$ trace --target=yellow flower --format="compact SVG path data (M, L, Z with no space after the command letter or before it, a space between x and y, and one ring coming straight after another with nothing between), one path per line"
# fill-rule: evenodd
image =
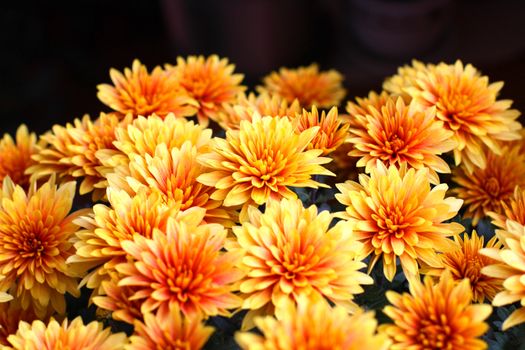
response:
M522 225L525 225L525 187L516 186L512 196L507 199L509 200L501 202L502 208L499 213L490 211L486 214L492 218L492 223L499 228L503 229L507 229L506 221L509 220L515 221Z
M46 324L38 319L31 324L21 321L17 333L8 337L8 340L11 346L7 349L20 350L56 350L60 349L77 350L113 350L124 349L127 339L125 333L112 334L109 328L104 329L102 323L94 321L86 325L84 325L80 316L69 322L66 318L61 325L52 318L48 324Z
M453 132L443 128L443 122L435 119L435 108L429 108L424 111L420 111L412 104L407 106L400 97L396 99L388 97L375 106L371 103L363 114L354 114L350 124L350 135L348 141L356 147L349 153L350 156L361 157L357 163L358 168L364 166L367 173L375 166L377 160L380 160L386 164L399 166L404 163L411 167L418 169L428 167L432 184L439 184L439 178L437 172L444 173L451 173L448 164L438 156L453 149L457 144L452 140Z
M502 154L502 150L498 141L506 141L520 139L518 130L522 128L520 123L516 121L520 114L516 109L510 109L512 101L508 100L497 100L498 95L504 83L498 82L489 84L488 77L482 76L470 63L465 66L459 60L453 65L442 63L435 66L430 65L425 67L419 65L414 67L415 72L410 73L408 78L403 80L407 84L399 88L412 97L412 101L422 108L436 107L436 117L444 122L445 127L454 132L454 138L458 145L454 150L454 155L456 166L463 162L468 173L473 173L474 166L483 169L488 165L482 149L485 145L497 154Z
M215 171L203 174L198 177L199 182L217 189L211 195L212 199L224 201L223 206L246 205L250 203L263 204L270 198L276 199L283 198L296 198L296 194L287 187L328 187L311 179L312 175L335 175L321 166L331 160L327 158L319 157L321 150L306 150L310 142L316 135L318 127L308 129L299 134L295 134L292 122L285 118L271 117L261 117L255 114L251 123L242 120L240 130L230 130L226 132L226 139L216 138L212 140L212 152L201 156L200 161Z
M184 117L194 115L197 109L198 103L187 94L180 86L176 78L168 72L157 66L153 70L150 75L146 67L141 64L139 60L135 59L131 69L125 68L124 75L112 67L110 71L110 76L114 85L104 84L97 85L98 91L97 95L100 101L114 110L124 114L130 113L135 116L141 115L146 116L154 113L162 117L171 112L178 117Z
M436 276L440 276L446 268L451 272L451 278L456 281L460 281L466 278L470 281L470 286L472 290L473 301L479 303L483 303L485 299L491 301L494 297L501 289L501 280L483 275L480 270L486 266L496 263L494 259L484 256L479 253L480 249L485 248L494 248L499 249L501 244L496 237L491 238L484 247L484 236L478 236L474 229L470 237L465 232L463 239L458 236L454 236L455 240L458 245L456 249L442 254L440 257L443 263L444 268L430 270L425 274Z
M469 280L465 279L457 285L449 273L445 273L436 285L430 277L426 277L423 283L415 280L410 283L410 294L406 293L402 295L389 291L386 295L392 306L386 306L384 312L395 323L382 326L380 329L390 336L394 343L389 349L393 350L400 350L411 349L415 350L436 349L458 350L487 349L487 344L479 338L490 328L484 321L491 314L492 306L485 304L471 304L472 295Z
M17 130L15 138L16 142L9 134L5 134L3 138L0 141L0 181L3 181L4 178L8 176L12 179L14 183L27 188L29 184L29 176L25 174L25 171L32 165L36 163L31 157L39 151L41 145L37 144L36 133L29 133L27 128L25 125L21 125Z
M463 199L466 210L463 216L467 218L471 216L473 225L477 225L478 221L484 217L490 212L495 212L501 214L504 212L504 203L508 205L512 196L516 186L525 186L525 154L520 152L520 144L501 146L502 155L498 155L486 148L482 149L487 166L483 169L476 166L473 167L473 172L469 173L465 166L456 167L453 171L452 180L459 185L452 190L459 198Z
M517 302L521 303L519 308L512 313L503 323L502 329L506 330L514 326L525 322L525 226L513 221L508 220L506 225L507 229L495 231L504 245L504 249L490 248L481 249L480 253L497 261L495 264L487 266L482 269L482 273L490 277L501 279L503 282L503 290L494 297L492 304L497 307Z
M270 316L256 318L255 323L263 335L246 332L239 332L234 336L237 342L243 350L328 350L336 349L355 350L363 349L372 350L387 350L391 342L385 335L376 333L377 323L372 312L364 312L360 309L351 317L344 308L337 306L332 309L324 299L312 300L305 298L299 298L297 305L290 301L285 302L276 319Z
M239 287L244 299L242 308L250 310L243 321L244 329L251 326L254 315L273 313L275 307L279 307L283 300L296 300L300 295L313 296L325 296L334 303L345 307L350 311L356 309L356 304L352 301L353 295L363 292L361 284L373 284L373 279L358 270L367 266L354 258L363 246L354 239L351 228L345 222L341 222L330 228L333 217L328 211L317 212L317 208L313 206L305 209L299 199L288 200L284 198L280 201L270 200L266 205L264 214L251 205L248 209L248 220L241 226L234 227L233 231L238 240L238 248L244 252L241 268L247 272Z
M47 143L47 147L41 149L33 158L38 163L30 167L27 171L34 179L47 178L55 173L60 182L75 180L82 177L79 189L79 194L85 194L93 191L93 200L97 200L105 196L107 182L104 175L109 171L96 156L98 152L115 150L113 143L115 139L115 128L120 125L125 125L130 122L130 115L122 120L115 113L107 114L101 113L100 117L93 122L87 114L80 120L75 118L74 125L68 123L65 127L56 124L51 132L44 134L41 138Z
M294 69L281 68L278 72L273 72L263 79L264 86L258 86L256 90L260 93L265 92L282 96L291 104L296 98L303 108L311 108L314 104L320 108L329 108L333 106L338 106L344 97L346 92L342 85L343 77L337 70L321 71L316 63L311 65Z
M428 169L407 169L403 164L399 169L395 166L387 167L378 160L376 168L371 169L371 176L360 174L358 183L351 181L336 185L341 193L335 195L336 199L346 207L346 211L338 215L354 224L354 236L364 244L363 256L373 255L369 266L369 272L382 256L384 274L388 280L392 280L396 272L396 260L398 256L404 272L408 277L419 275L418 262L422 262L432 267L441 267L442 263L438 257L436 251L448 251L455 247L454 242L447 238L465 231L459 223L444 223L456 215L462 204L462 200L445 196L448 186L444 184L440 184L431 189L429 181Z
M185 59L181 57L177 57L177 66L167 66L167 70L187 94L197 101L197 116L200 124L207 126L209 118L215 120L222 104L234 102L237 95L245 90L245 87L241 85L243 78L243 74L233 74L235 66L232 64L228 64L228 60L225 58L220 59L217 55L212 55L207 58L203 56L189 56Z
M119 286L130 286L135 292L131 299L142 300L141 312L145 313L157 310L165 314L171 305L177 304L185 315L199 314L205 317L217 315L229 315L229 310L240 306L241 300L234 292L236 288L235 284L244 274L235 267L241 257L238 253L221 251L225 242L227 232L220 224L205 224L197 226L193 223L202 221L205 212L195 210L193 214L199 216L191 222L169 219L165 232L154 230L151 240L135 233L132 241L128 240L121 243L123 249L129 256L128 262L116 266L116 270L124 276L118 283Z
M9 178L4 179L0 207L0 271L5 278L0 281L0 290L10 289L13 296L19 299L23 308L34 307L39 316L45 314L49 308L61 314L65 313L65 292L77 297L81 294L78 289L77 272L66 265L67 258L74 254L75 250L70 240L78 229L77 225L73 223L74 219L83 214L82 210L69 214L75 193L75 183L69 182L57 188L53 177L37 189L36 183L32 183L27 194L22 187L13 184Z
M312 127L318 126L319 130L308 146L308 149L320 149L323 151L322 155L328 155L337 149L346 140L349 125L339 118L338 117L338 112L336 107L331 108L327 115L323 110L320 115L315 105L313 106L310 112L303 110L302 114L298 115L294 120L296 127L296 132L302 132Z
M155 315L147 312L144 316L144 323L137 321L135 323L135 334L130 337L130 344L126 346L125 350L177 349L192 350L198 350L202 348L214 330L213 327L205 326L202 322L202 318L193 316L189 317L182 315L177 305L173 304L165 314L159 312Z

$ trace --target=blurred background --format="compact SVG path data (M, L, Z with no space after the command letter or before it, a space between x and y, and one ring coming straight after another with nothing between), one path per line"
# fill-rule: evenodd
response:
M112 66L121 71L137 57L151 70L154 66L174 62L178 55L217 53L235 63L237 71L245 74L245 84L253 88L265 74L282 66L293 67L317 62L324 69L335 68L344 74L348 100L367 94L369 90L380 90L384 78L395 73L398 66L409 63L413 57L426 62L454 62L457 58L473 64L493 81L503 80L505 84L500 97L514 100L516 108L525 111L525 26L521 23L525 12L525 2L521 0L222 0L146 0L137 1L110 0L81 0L72 2L3 2L0 6L0 115L2 122L0 133L13 133L20 123L26 123L30 129L42 133L56 123L64 124L86 113L97 116L99 111L108 109L96 99L96 84L110 83L109 70Z

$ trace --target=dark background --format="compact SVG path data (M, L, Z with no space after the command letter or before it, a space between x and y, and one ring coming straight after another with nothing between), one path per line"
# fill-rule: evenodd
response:
M148 1L100 0L63 2L3 2L0 6L0 114L3 132L12 133L20 123L26 123L32 131L43 132L56 123L64 124L86 113L97 116L100 110L108 110L96 98L96 84L110 82L109 69L130 67L133 59L138 58L151 70L154 66L174 62L177 55L217 53L230 59L245 76L245 83L252 87L267 73L282 66L293 67L318 62L323 69L336 68L344 74L347 99L368 94L369 89L380 90L382 79L394 73L399 65L409 63L412 57L427 62L453 62L457 59L472 63L493 81L504 80L505 84L500 98L514 99L516 108L525 111L525 27L521 21L525 12L525 2L518 0L212 0L152 0Z

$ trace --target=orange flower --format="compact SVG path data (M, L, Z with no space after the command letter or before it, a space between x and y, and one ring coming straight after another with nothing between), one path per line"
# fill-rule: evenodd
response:
M502 208L499 213L490 211L486 214L493 218L492 223L499 228L503 229L507 229L506 221L509 220L515 221L522 225L525 225L525 187L516 186L513 195L506 201L501 202Z
M442 63L435 66L430 65L423 68L418 65L413 68L418 71L410 74L410 78L402 80L406 85L399 87L411 96L414 103L425 109L435 106L437 118L443 121L446 128L454 132L454 137L458 145L454 150L456 166L463 162L468 173L473 173L474 166L483 169L488 165L482 149L487 145L495 154L502 154L502 150L498 142L519 139L518 130L522 128L520 123L516 121L520 114L516 109L509 109L513 101L507 100L496 100L504 83L500 82L489 84L487 76L483 76L470 64L464 65L458 60L453 66Z
M223 200L225 206L233 206L252 203L263 204L270 198L276 199L283 198L296 198L296 194L287 187L328 187L310 178L314 174L327 175L335 175L321 166L331 159L319 157L321 150L306 150L310 142L316 135L318 127L311 128L298 134L294 134L294 127L288 119L275 117L260 117L257 113L253 118L252 122L242 121L240 130L230 130L226 132L226 140L218 138L212 140L212 153L204 154L199 158L202 163L215 170L211 172L200 175L197 181L217 189L211 195L212 199Z
M460 236L454 236L455 240L458 245L456 249L452 251L444 253L440 256L444 266L442 269L432 269L425 274L436 276L441 276L445 268L451 272L451 278L456 281L460 281L466 278L470 281L470 286L472 290L473 301L479 303L483 303L485 299L491 301L501 288L501 280L489 277L481 273L481 268L497 262L493 259L479 254L480 249L484 248L484 236L478 236L474 229L470 237L465 232L463 240ZM501 245L496 236L487 242L485 247L499 249Z
M26 189L29 184L29 176L25 174L26 169L36 163L31 157L39 151L41 145L37 144L35 133L29 133L27 128L25 125L21 125L17 130L16 135L16 143L9 134L5 134L3 138L0 141L0 182L8 175L14 183L24 187Z
M21 321L17 333L8 337L8 340L11 346L7 349L20 350L55 350L59 349L78 350L113 350L124 349L127 339L125 333L112 334L109 328L104 329L102 323L94 321L86 325L84 325L80 316L69 322L66 318L61 325L56 320L52 319L47 325L38 319L31 324Z
M247 96L244 94L239 94L235 102L227 104L223 104L223 110L217 116L216 120L224 130L238 130L242 120L252 122L252 117L256 112L262 116L285 117L292 119L298 114L302 112L298 100L294 100L293 103L288 103L288 101L279 95L271 95L264 92L256 96L253 92Z
M132 324L137 320L143 320L143 315L140 310L143 301L131 298L135 293L135 289L125 286L118 286L118 282L124 277L116 273L111 273L111 279L102 281L101 286L101 295L93 297L93 303L99 307L100 312L111 311L111 316L114 320L121 321Z
M412 349L416 350L433 349L468 350L475 349L487 349L487 344L482 340L478 338L490 328L484 321L491 314L492 306L485 304L471 304L472 295L469 280L465 279L457 285L449 273L445 273L437 284L433 284L431 277L426 277L423 283L415 280L410 283L410 294L406 293L402 295L391 291L387 292L387 298L393 306L386 306L384 312L395 323L386 325L381 328L395 342L389 349L394 350Z
M19 298L23 309L34 307L38 316L44 315L48 309L53 309L63 315L65 311L65 292L77 297L81 294L78 289L77 272L66 265L67 258L74 254L75 249L70 241L79 227L72 222L85 211L77 211L68 215L71 209L76 186L72 181L57 188L53 177L39 188L33 182L27 194L22 187L13 184L9 178L4 179L0 209L0 270L5 278L0 281L0 290L10 289L15 298Z
M463 216L472 218L473 225L477 225L478 221L490 212L495 212L501 214L505 211L503 204L508 204L516 186L525 186L525 154L520 152L520 145L516 144L501 147L502 154L498 155L486 148L483 149L483 156L486 160L487 166L483 169L476 166L473 167L473 172L469 173L465 166L456 167L453 172L452 180L460 185L452 190L458 197L464 200L466 210Z
M394 166L387 167L378 160L377 167L372 169L370 177L361 173L358 183L351 181L336 185L341 193L335 195L336 199L346 207L346 212L339 213L340 217L350 221L354 226L354 236L364 244L363 256L373 255L369 267L369 272L382 256L384 274L390 282L396 274L396 258L399 257L404 272L409 277L419 275L418 262L420 261L432 267L441 267L442 263L435 251L448 251L455 248L454 242L446 237L459 234L465 230L459 223L444 223L456 215L463 201L452 197L445 198L447 184L440 184L431 189L429 181L428 169L407 169L403 163L399 169Z
M364 312L360 310L350 317L344 308L337 306L332 309L325 300L312 301L306 298L300 298L296 306L294 302L286 301L277 319L270 316L256 318L255 323L263 335L246 332L238 332L234 337L243 350L281 350L304 349L327 350L335 349L356 350L364 349L371 350L387 350L391 343L385 335L376 333L377 323L372 312Z
M482 269L482 273L490 277L503 280L503 290L498 293L493 299L492 304L497 307L517 302L521 303L519 308L512 313L503 323L502 329L506 330L514 326L525 322L525 238L525 226L513 221L508 220L506 230L497 230L496 233L500 238L504 245L504 249L490 248L481 249L480 253L497 261L495 264L487 266Z
M375 106L371 104L367 106L368 110L364 113L354 115L349 129L350 135L348 141L356 147L349 153L350 156L361 157L357 163L358 167L364 166L367 173L375 166L377 159L387 164L399 166L404 163L411 167L418 169L425 167L429 168L432 184L439 184L439 178L437 172L444 173L451 173L448 164L438 156L453 149L457 145L451 138L454 132L444 129L442 121L435 120L435 108L429 108L424 112L417 110L416 106L412 104L407 107L400 96L396 99L387 97L383 100L384 104Z
M17 332L20 321L31 322L39 318L32 309L23 310L18 300L14 300L6 303L0 303L0 347L9 345L9 342L7 340L8 336Z
M205 326L200 317L187 317L182 315L176 304L173 304L166 314L158 313L154 315L150 313L145 313L144 318L145 322L135 322L135 334L130 337L130 344L126 346L126 350L174 349L197 350L202 348L214 330L213 327Z
M313 106L310 113L304 109L302 113L295 118L296 132L302 132L312 127L319 126L319 130L308 146L308 149L320 149L323 151L322 155L328 155L342 145L346 138L349 125L338 118L338 112L336 107L331 108L327 115L323 110L320 116L317 107Z
M208 126L208 118L215 120L221 108L222 103L229 103L235 101L236 95L244 91L245 87L241 85L243 78L243 74L233 74L235 66L233 64L229 64L226 58L219 59L218 55L212 55L207 58L203 56L189 56L186 60L181 57L177 57L177 66L166 66L167 70L188 95L197 101L197 115L199 123L205 126Z
M170 305L177 304L185 315L199 314L205 317L217 315L229 315L228 310L240 306L241 299L234 294L235 284L242 276L242 272L235 267L240 257L237 253L222 252L227 233L223 226L216 224L205 224L197 226L193 223L202 221L205 212L195 210L193 214L199 216L191 223L169 219L165 233L155 229L151 240L135 233L133 241L125 241L120 244L130 258L128 262L116 266L117 271L124 276L117 285L134 288L135 292L131 299L142 300L141 313L147 313L158 309L162 313L168 313Z
M373 279L358 270L367 265L354 258L363 245L355 241L350 227L343 221L329 229L333 217L328 211L317 212L315 205L305 209L299 199L289 200L283 199L279 201L271 200L267 202L264 214L251 205L248 209L248 220L241 226L234 227L233 231L238 240L238 246L244 253L241 266L247 273L240 285L240 290L244 295L243 309L250 309L243 322L244 329L252 326L253 317L259 314L269 314L285 300L295 300L300 296L325 296L334 303L346 307L349 311L355 310L357 306L352 300L354 294L364 292L360 284L373 284Z
M141 64L139 60L134 59L131 70L125 67L124 75L115 69L110 69L110 75L114 86L107 84L101 84L97 86L98 90L97 96L101 102L105 104L114 110L125 114L130 113L135 116L141 115L146 116L154 113L162 117L171 112L178 117L184 117L194 115L197 109L198 103L194 100L181 88L176 78L172 75L157 65L149 75L146 67Z
M312 64L306 67L300 67L293 69L281 68L278 73L274 71L263 79L264 86L258 86L256 90L260 93L265 92L282 96L291 104L296 98L302 107L306 108L310 108L315 105L321 108L329 108L333 106L338 106L344 97L346 92L342 85L343 77L340 73L335 70L323 71L320 72L317 64Z
M27 173L32 175L32 179L47 178L55 173L61 182L83 178L78 191L81 195L93 191L93 200L95 201L105 196L105 190L108 184L104 176L108 171L97 157L97 153L101 151L110 151L115 149L113 142L115 138L115 128L120 125L125 125L130 122L130 115L121 121L115 113L107 114L101 113L100 117L93 122L87 114L80 120L75 118L74 125L68 123L65 127L58 125L53 126L52 132L46 134L41 137L49 145L33 156L37 163L28 169Z

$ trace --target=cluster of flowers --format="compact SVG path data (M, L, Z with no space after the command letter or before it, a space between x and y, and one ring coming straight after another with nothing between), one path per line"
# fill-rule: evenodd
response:
M383 82L383 92L347 102L345 114L337 112L345 94L339 72L321 70L315 65L272 72L253 93L246 93L243 78L225 58L192 56L149 72L137 59L124 73L111 69L112 84L98 85L98 98L112 110L93 119L87 115L65 126L57 125L39 137L21 125L14 140L7 134L0 142L0 177L3 182L0 205L0 346L6 349L201 349L215 330L207 320L215 316L243 315L241 330L235 333L235 341L244 349L482 349L492 307L522 302L503 324L504 330L525 322L525 158L522 126L509 100L497 100L502 83L492 83L471 65L414 62ZM405 277L410 289L405 292L387 291L388 305L381 310L391 321L378 326L374 311L358 304L355 297L375 281L369 274L381 267L385 280ZM113 332L101 322L67 318L66 293L78 298L81 288L88 288L100 319L107 317L133 325L133 336ZM460 220L471 218L473 227L490 216L497 235L487 240L473 230L466 231ZM314 199L325 188L333 188L332 197L321 204ZM92 195L86 209L73 204L76 196ZM307 199L297 195L309 187Z

